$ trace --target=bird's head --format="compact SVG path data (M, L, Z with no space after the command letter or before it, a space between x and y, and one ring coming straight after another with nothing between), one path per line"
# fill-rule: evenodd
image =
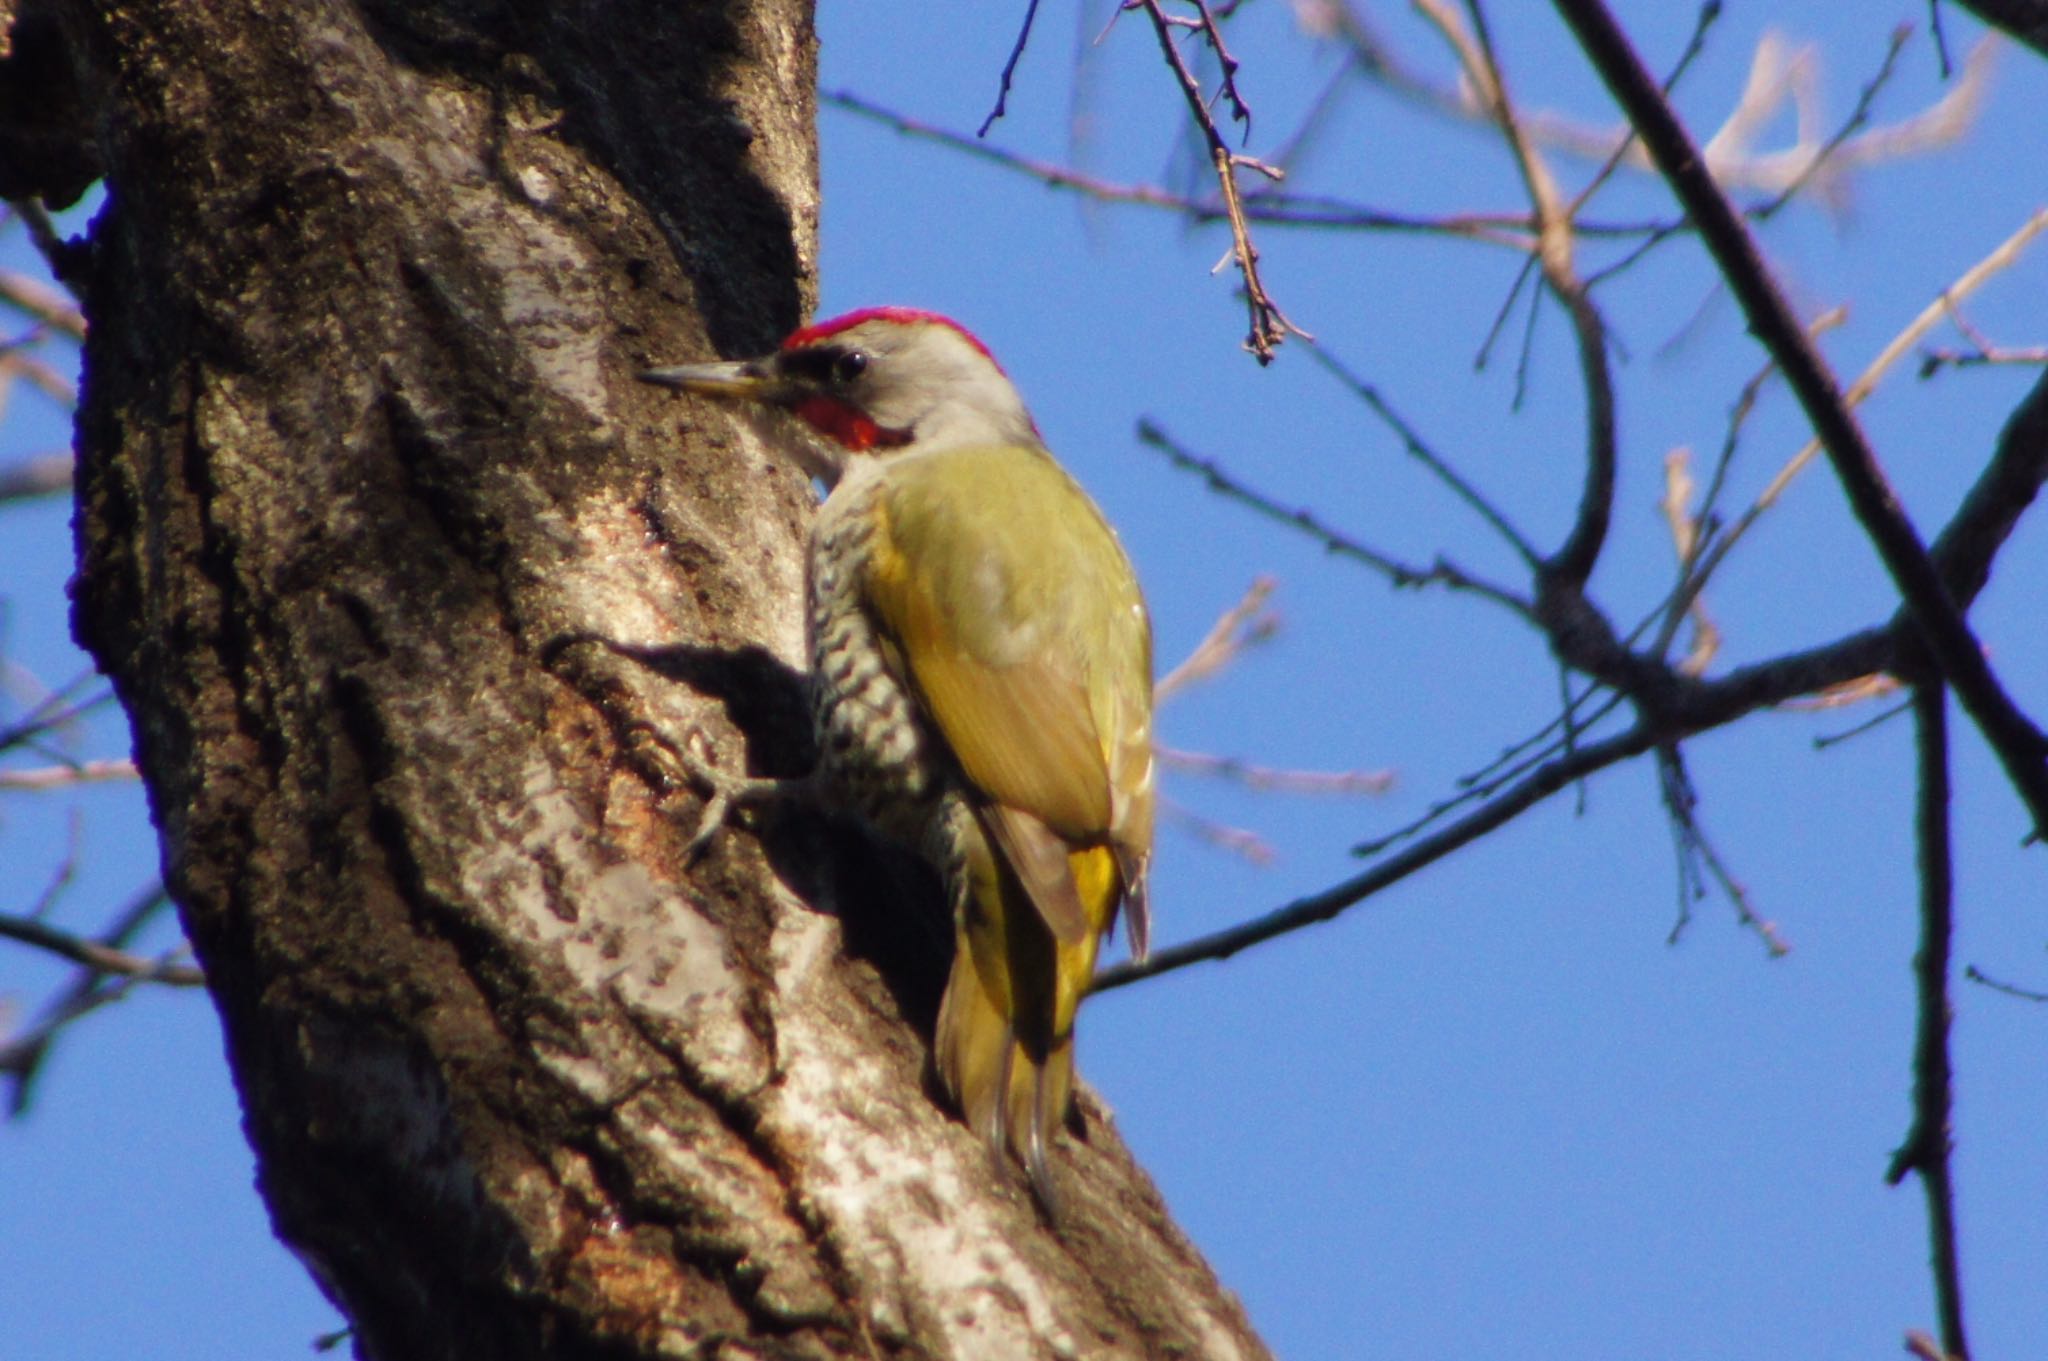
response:
M894 307L866 309L795 331L774 353L751 360L693 364L642 371L642 380L718 399L774 407L793 417L808 438L796 451L812 474L834 483L853 458L969 444L1039 443L1039 434L1017 391L984 345L958 324L933 313Z

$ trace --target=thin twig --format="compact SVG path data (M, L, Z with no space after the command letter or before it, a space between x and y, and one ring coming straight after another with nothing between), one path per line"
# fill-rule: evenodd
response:
M1938 349L1924 351L1918 375L1923 379L1930 377L1944 367L1962 368L2005 365L2028 366L2048 366L2048 347L2023 347L2015 348L1981 349L1969 352Z
M1656 743L1654 731L1640 726L1604 742L1581 747L1568 757L1546 764L1509 791L1446 828L1356 876L1241 925L1173 948L1154 951L1143 965L1122 964L1098 974L1092 990L1102 992L1199 962L1221 960L1259 943L1334 918L1350 906L1385 889L1496 828L1584 776L1644 752Z
M1990 977L1973 964L1964 969L1964 976L1967 980L2012 997L2038 1003L2048 1003L2048 992L2028 989Z
M1484 372L1490 363L1493 349L1505 331L1507 324L1522 293L1536 273L1538 266L1538 256L1532 239L1507 293L1498 307L1492 320L1473 359L1474 372Z
M1691 502L1696 485L1690 473L1690 451L1681 447L1668 452L1665 457L1666 493L1660 504L1671 533L1681 581L1688 575L1705 540L1705 510L1695 516ZM1700 597L1695 596L1682 614L1692 622L1693 642L1685 657L1676 665L1680 675L1703 676L1719 651L1722 636ZM1661 659L1666 655L1679 615L1672 614L1651 653Z
M1952 66L1941 11L1941 0L1928 0L1930 28L1938 59L1939 71L1942 80L1947 81L1952 75Z
M32 197L8 200L8 208L21 219L30 239L53 276L61 275L60 265L65 243L58 233L51 217L40 201Z
M1965 1358L1944 1355L1939 1345L1930 1335L1919 1329L1909 1329L1904 1336L1904 1351L1918 1361L1966 1361Z
M1912 33L1911 27L1903 24L1893 28L1886 53L1876 74L1863 87L1851 113L1834 134L1816 149L1808 163L1771 199L1747 214L1753 221L1764 222L1776 215L1819 174L1833 156L1859 131L1867 125L1876 97L1894 73L1899 57Z
M97 679L97 671L87 670L37 702L26 715L0 730L0 752L20 746L31 746L43 735L63 728L113 701L112 690L102 691L74 704L70 702L70 697Z
M1160 762L1168 768L1199 776L1224 780L1257 792L1339 797L1385 794L1393 787L1396 778L1391 771L1327 771L1270 767L1230 757L1160 747L1156 749Z
M83 313L74 299L57 287L31 276L14 271L0 271L0 300L75 341L83 341L86 325Z
M8 1100L9 1116L20 1117L30 1104L35 1076L50 1047L65 1026L95 1009L124 997L140 980L135 976L123 976L110 985L99 970L87 964L61 994L45 1006L34 1024L0 1044L0 1071L13 1079L14 1086ZM119 952L169 903L162 884L154 883L133 897L94 943Z
M1466 0L1472 27L1469 35L1443 0L1417 0L1418 8L1435 23L1456 52L1479 99L1490 112L1513 153L1538 226L1537 254L1548 287L1565 307L1573 325L1586 400L1586 465L1578 513L1563 545L1543 564L1541 595L1577 592L1591 575L1610 527L1617 465L1614 397L1604 322L1575 269L1573 228L1550 170L1525 131L1506 88L1482 7L1474 0Z
M32 351L30 347L40 343L40 337L33 336L0 348L0 388L10 384L17 378L25 380L53 402L67 409L75 408L77 399L76 385L53 365Z
M1692 63L1702 54L1709 30L1722 14L1722 0L1704 0L1696 15L1694 28L1686 46L1661 85L1662 91L1668 98ZM1595 173L1567 207L1567 215L1575 220L1586 205L1638 145L1632 128L1627 131ZM1594 275L1587 280L1589 288L1599 276Z
M1972 294L1993 276L2011 266L2048 224L2048 209L2037 210L2019 229L1956 280L1887 343L1841 397L1850 408L1859 404L1875 391L1892 367L1930 330L1952 314L1955 305ZM1820 438L1810 439L1774 476L1757 498L1702 558L1687 587L1694 595L1708 582L1735 547L1823 449ZM1810 338L1828 329L1843 310L1834 308L1806 328Z
M1895 675L1880 671L1831 686L1810 695L1786 701L1781 707L1791 711L1821 712L1842 709L1899 692L1903 684Z
M1949 759L1945 687L1937 681L1915 686L1914 697L1918 759L1916 826L1921 894L1921 943L1913 961L1918 997L1912 1125L1887 1172L1886 1181L1896 1187L1909 1172L1917 1173L1926 1192L1933 1273L1943 1352L1954 1357L1968 1356L1958 1264L1952 1169L1952 1078L1949 1041L1952 1012L1947 985L1954 928Z
M93 783L130 780L138 778L136 767L130 758L94 760L63 765L21 770L0 770L0 791L44 790Z
M0 468L0 503L71 492L73 485L74 460L69 450L30 456Z
M1538 324L1541 316L1544 293L1540 288L1531 293L1515 367L1513 387L1509 408L1511 414L1518 414L1524 410Z
M1271 363L1277 347L1289 333L1302 334L1270 299L1258 272L1258 254L1252 242L1236 174L1241 165L1277 180L1283 177L1278 169L1232 152L1218 129L1199 84L1183 58L1174 37L1174 25L1160 8L1159 0L1125 0L1144 10L1152 21L1163 54L1204 137L1232 233L1233 253L1243 282L1250 321L1246 346L1262 366ZM1224 87L1233 101L1234 115L1249 120L1249 110L1235 97L1234 66L1222 48L1206 8L1202 6L1203 23L1225 65Z
M1863 735L1909 711L1912 705L1909 700L1879 713L1849 728L1837 733L1819 735L1811 740L1815 751L1825 750Z
M1998 346L1969 322L1956 304L1959 299L1944 298L1949 321L1973 346L1972 351L1924 350L1918 375L1924 382L1945 366L1963 368L1984 365L2006 365L2037 366L2048 365L2048 346L2013 348Z
M1367 546L1329 526L1308 509L1290 509L1244 484L1214 461L1187 450L1147 418L1140 421L1136 432L1140 442L1161 452L1173 467L1200 474L1211 489L1269 519L1312 537L1330 553L1356 561L1376 571L1397 587L1412 588L1435 584L1473 593L1503 606L1527 620L1533 619L1533 606L1508 590L1473 576L1442 558L1429 568L1413 566Z
M998 95L992 109L976 132L977 138L985 137L995 121L1005 115L1007 97L1010 91L1015 71L1028 43L1038 9L1039 0L1027 0L1026 12L1013 46L1001 72Z
M1273 577L1263 575L1255 579L1240 600L1222 614L1190 654L1154 685L1154 703L1164 702L1179 691L1216 675L1249 647L1267 641L1277 632L1278 619L1262 612L1277 583Z
M1219 74L1219 96L1228 103L1233 121L1242 123L1241 144L1249 144L1253 113L1235 82L1240 63L1228 50L1215 14L1205 0L1188 0L1196 9L1200 17L1193 28L1204 36L1218 60Z
M1352 845L1349 853L1358 858L1370 858L1417 836L1459 809L1488 799L1549 762L1572 755L1584 735L1622 705L1626 696L1610 693L1589 715L1581 716L1577 710L1598 690L1590 687L1574 699L1566 699L1559 714L1534 735L1512 745L1484 767L1457 777L1458 792L1438 800L1408 823L1373 838Z
M1228 223L1229 213L1221 198L1199 199L1155 185L1114 183L1058 164L1034 159L904 115L847 91L823 91L819 102L915 138L929 141L1056 189L1099 202L1154 208L1182 215L1198 223ZM1484 242L1527 253L1531 227L1526 216L1493 213L1430 215L1391 213L1330 196L1263 193L1242 195L1238 207L1247 223L1299 229L1384 231L1408 234L1441 235ZM1592 222L1579 224L1580 232L1590 235L1632 237L1657 228L1655 224Z
M1534 546L1497 506L1431 448L1411 424L1393 408L1377 387L1356 375L1321 344L1313 344L1308 348L1313 359L1364 404L1400 439L1404 450L1485 521L1533 571L1542 559Z
M1681 220L1674 222L1654 225L1642 239L1621 255L1609 263L1591 271L1585 277L1585 286L1591 290L1628 270L1666 240L1689 228L1689 222Z
M1622 107L1699 231L1759 337L1777 360L1836 470L1855 515L1894 579L1932 659L1993 748L2031 814L2036 835L2048 836L2048 739L2016 706L1993 672L1977 639L1956 609L1935 566L1892 491L1871 448L1844 403L1838 386L1772 280L1745 226L1702 165L1695 147L1601 0L1553 0Z
M1270 865L1276 858L1276 852L1270 843L1257 833L1248 829L1229 825L1196 812L1170 798L1162 797L1157 808L1163 821L1171 822L1204 844L1260 867Z
M75 881L83 840L83 825L81 812L73 808L67 820L66 851L50 880L24 919L30 922L40 922L53 911L65 891Z
M205 978L199 969L150 959L100 944L51 927L30 917L0 915L0 937L37 948L87 967L100 974L116 975L181 987L202 987Z
M1696 897L1705 892L1701 868L1714 880L1737 913L1738 922L1761 937L1773 959L1785 957L1791 949L1774 924L1758 914L1746 887L1736 880L1698 820L1698 797L1676 743L1663 744L1656 750L1660 787L1679 856L1680 916L1668 939L1675 945L1687 923L1688 886Z

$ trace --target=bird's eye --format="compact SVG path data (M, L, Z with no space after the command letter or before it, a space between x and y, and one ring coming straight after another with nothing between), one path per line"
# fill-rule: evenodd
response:
M841 354L834 360L831 371L833 380L840 385L849 385L860 378L868 368L869 358L864 352L857 350L850 350Z

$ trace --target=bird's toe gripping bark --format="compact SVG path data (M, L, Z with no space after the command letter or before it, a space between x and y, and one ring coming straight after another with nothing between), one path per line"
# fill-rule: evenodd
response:
M675 775L706 795L695 831L684 849L686 860L694 863L737 811L792 799L815 799L814 777L758 777L730 774L701 751L710 752L710 741L701 729L692 728L680 746L665 747Z

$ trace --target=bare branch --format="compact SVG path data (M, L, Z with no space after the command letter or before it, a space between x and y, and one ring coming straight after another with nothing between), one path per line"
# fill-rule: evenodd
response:
M2001 365L2040 366L2048 365L2048 346L1986 348L1981 346L1971 351L1932 349L1924 351L1918 375L1924 380L1945 367L1964 368Z
M1603 546L1611 520L1617 462L1613 391L1604 322L1575 270L1573 228L1550 170L1525 132L1506 89L1481 5L1472 0L1466 6L1473 25L1469 34L1443 0L1418 0L1418 6L1450 42L1481 102L1510 145L1538 226L1537 254L1547 285L1564 306L1573 323L1586 397L1586 468L1578 515L1564 543L1542 566L1539 596L1577 592L1589 578Z
M1953 516L1934 541L1930 551L1956 600L1968 603L1984 587L1995 555L2048 478L2048 374L2042 375L2005 424L1991 460Z
M1998 346L1969 322L1953 299L1949 299L1948 320L1973 346L1972 351L1924 350L1918 376L1924 381L1946 366L1962 368L1984 365L2013 365L2036 366L2048 365L2048 346L2014 348Z
M1992 277L2012 265L2041 231L2048 228L2048 208L2036 212L2014 233L1947 288L1886 345L1845 393L1842 400L1850 406L1858 405L1877 388L1891 368L1943 318L1955 319L1955 307ZM1721 535L1701 557L1678 594L1678 605L1694 599L1757 520L1774 506L1794 479L1810 464L1822 447L1818 438L1809 440L1778 473L1726 533ZM1809 337L1819 335L1846 314L1835 308L1814 321L1806 330ZM1741 414L1754 399L1755 389L1776 367L1774 362L1752 380L1736 410ZM1716 487L1734 448L1735 422L1731 422L1730 435L1716 479Z
M1998 755L2033 818L2037 834L2048 835L2048 739L2013 703L1987 662L1983 650L1949 598L1944 583L1889 486L1873 452L1844 403L1836 383L1772 281L1744 225L1700 163L1698 153L1601 0L1554 0L1590 59L1641 134L1651 154L1696 225L1757 334L1779 363L1829 456L1856 515L1899 588L1931 656Z
M1950 819L1950 780L1945 687L1936 681L1915 686L1914 701L1918 757L1918 799L1915 819L1921 893L1921 944L1913 962L1919 1001L1914 1063L1913 1122L1887 1173L1887 1183L1897 1186L1909 1172L1918 1174L1927 1197L1932 1264L1944 1353L1967 1356L1958 1262L1951 1156L1952 1071L1948 1044L1952 1012L1947 985L1953 935L1953 877Z
M1864 630L1819 647L1743 667L1715 681L1679 682L1674 692L1663 696L1657 722L1639 722L1617 735L1589 744L1555 744L1505 791L1448 826L1356 876L1232 928L1152 954L1144 966L1121 965L1098 977L1098 991L1201 962L1224 959L1256 944L1334 918L1352 906L1522 814L1560 790L1617 763L1721 725L1766 706L1884 668L1901 643L1900 624L1891 628Z
M1229 210L1220 198L1197 198L1155 185L1116 183L1063 166L988 145L963 134L918 120L874 103L846 90L820 92L821 103L921 140L926 140L1053 188L1099 202L1147 207L1171 212L1202 224L1229 223ZM1529 249L1532 227L1526 215L1481 213L1432 216L1388 212L1329 196L1264 192L1239 197L1239 210L1246 222L1298 229L1384 231L1408 234L1442 235L1481 241L1525 253ZM1581 233L1631 237L1658 229L1658 223L1580 223Z

